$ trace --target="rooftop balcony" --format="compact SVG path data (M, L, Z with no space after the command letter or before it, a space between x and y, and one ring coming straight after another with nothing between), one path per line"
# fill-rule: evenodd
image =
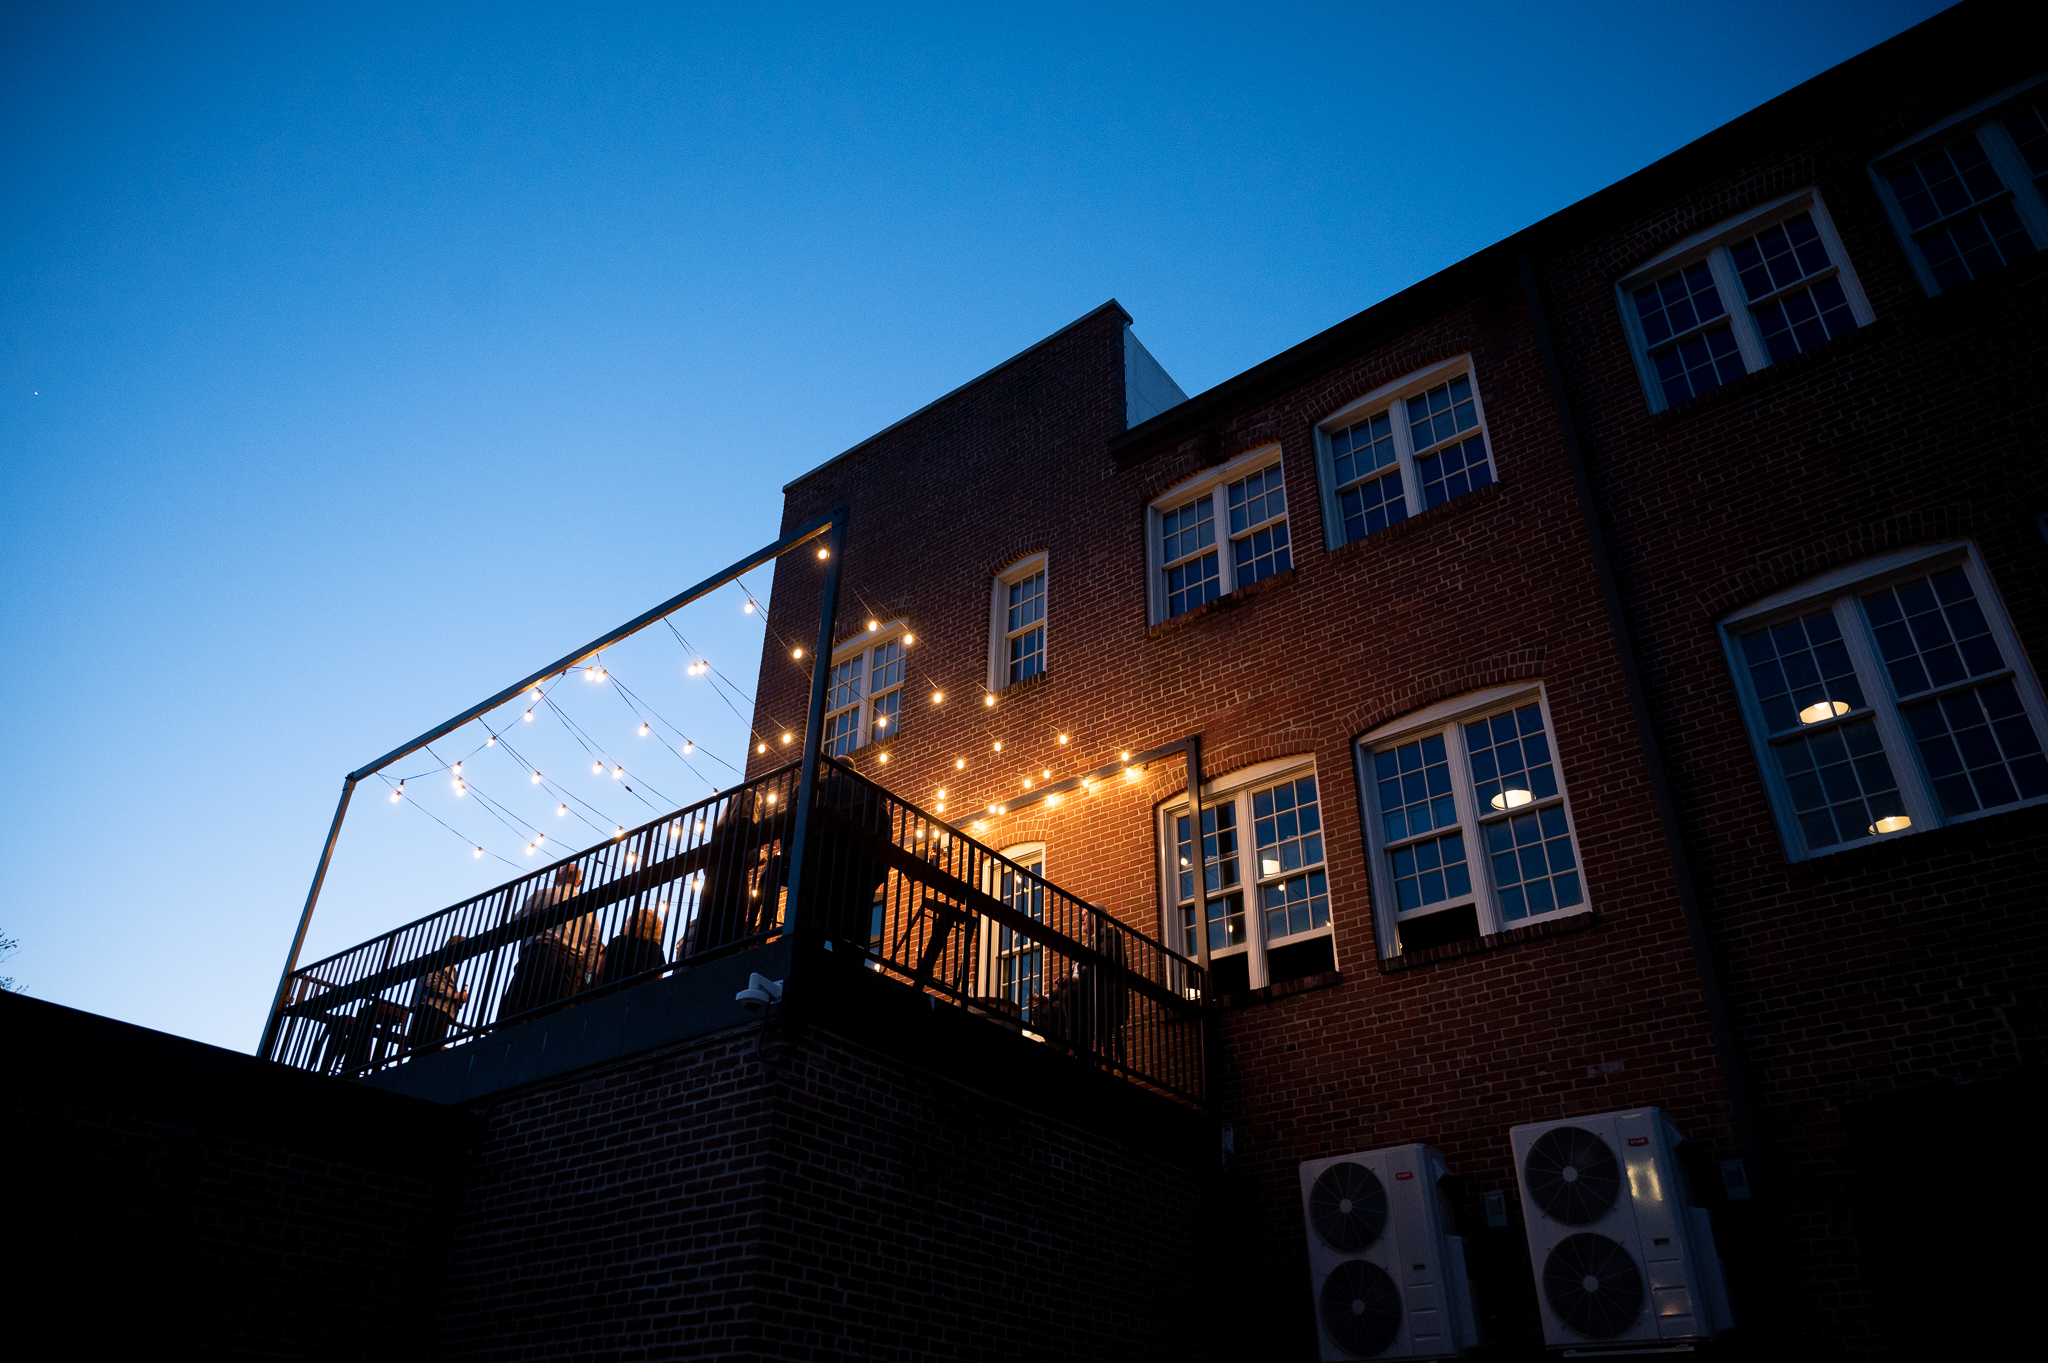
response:
M793 972L860 970L1187 1106L1204 1104L1203 968L893 794L839 761L820 758L804 820L801 762L788 765L340 953L290 972L268 1035L268 1058L303 1069L362 1078L480 1043L493 1034L669 976L730 992L735 957L778 943Z

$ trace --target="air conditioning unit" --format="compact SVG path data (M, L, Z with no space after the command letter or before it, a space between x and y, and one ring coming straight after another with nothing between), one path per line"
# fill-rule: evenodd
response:
M1480 1342L1461 1238L1451 1232L1454 1222L1441 1182L1448 1172L1439 1151L1419 1143L1301 1163L1300 1175L1322 1360L1443 1358L1459 1356Z
M1646 1108L1514 1127L1510 1132L1547 1345L1589 1351L1637 1352L1705 1341L1733 1325L1709 1214L1692 1203L1689 1185L1675 1152L1684 1138L1661 1108Z

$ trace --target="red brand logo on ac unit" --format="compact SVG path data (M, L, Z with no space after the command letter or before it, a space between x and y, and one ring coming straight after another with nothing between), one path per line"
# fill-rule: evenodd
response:
M1627 1144L1631 1147L1636 1147L1648 1145L1648 1138L1643 1136L1634 1137L1628 1138Z
M1396 1174L1396 1180L1408 1180L1413 1178L1412 1171L1401 1171Z

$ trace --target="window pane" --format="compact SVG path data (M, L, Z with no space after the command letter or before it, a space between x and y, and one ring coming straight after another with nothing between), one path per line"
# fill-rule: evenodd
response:
M1208 903L1208 946L1211 953L1237 946L1242 946L1246 941L1242 893L1235 893Z
M1008 672L1008 680L1013 683L1027 680L1043 670L1044 650L1044 631L1042 627L1033 629L1010 640Z
M1725 311L1707 263L1703 260L1633 292L1646 342L1652 348L1724 315Z
M1413 450L1419 453L1478 425L1470 376L1460 377L1408 400L1406 404L1410 426Z
M1755 302L1811 276L1828 270L1832 264L1809 212L1793 217L1731 247L1731 253L1748 299Z
M2022 706L2014 681L2006 679L1908 708L1905 713L1945 814L1951 817L2048 794L2048 759L2044 759L2040 739Z
M1006 927L999 929L998 993L1020 1007L1024 1020L1029 1021L1028 1000L1043 991L1043 951L1032 939ZM1007 867L1002 870L999 897L1016 912L1035 921L1044 921L1044 882L1032 878L1043 876L1044 862L1038 859L1024 868L1030 875L1021 875Z
M1205 886L1210 893L1239 884L1237 834L1235 822L1236 807L1234 800L1202 810Z
M1219 558L1212 552L1188 564L1167 571L1168 617L1178 615L1215 599L1220 595Z
M1165 514L1162 518L1164 563L1172 563L1215 543L1212 496L1204 496L1190 505Z
M1286 511L1284 488L1280 467L1276 465L1230 484L1226 487L1230 532L1233 536L1282 514Z
M1395 472L1342 492L1339 498L1345 541L1349 542L1404 520L1407 514L1400 475Z
M1496 822L1487 828L1488 850L1495 883L1501 895L1503 920L1509 921L1577 905L1584 901L1572 843L1562 805Z
M2002 200L1939 225L1915 237L1940 288L1953 288L2034 253L2034 248L2011 201Z
M1902 698L2002 669L2005 664L1963 569L1956 568L1867 595L1862 600L1897 695Z
M1321 863L1323 857L1318 800L1314 777L1305 777L1256 792L1253 798L1255 844L1259 876L1264 879Z
M1315 872L1261 888L1260 901L1265 916L1267 937L1271 940L1309 931L1328 924L1329 915L1326 879L1322 872Z
M1391 435L1392 415L1390 411L1380 413L1333 434L1331 440L1336 486L1343 488L1360 478L1393 465L1397 459Z
M834 756L843 756L855 750L859 744L859 711L857 707L848 709L828 718L825 724L823 738L824 746L827 753Z
M2048 176L2048 119L2039 105L2029 107L2006 120L2007 126L2030 170L2037 177Z
M1291 553L1286 522L1282 521L1232 542L1235 581L1238 587L1248 586L1291 567Z
M1466 724L1465 731L1476 801L1482 818L1491 812L1512 810L1557 795L1558 787L1539 705L1529 704L1513 712Z
M870 693L879 693L901 685L904 671L904 649L900 640L893 640L874 649L872 669L870 675Z
M1891 187L1940 288L1951 288L2035 251L2003 185L1975 136L1966 136L1937 151L1918 158L1890 176Z
M1493 479L1483 434L1474 436L1417 460L1416 471L1421 484L1424 508L1432 508L1456 497L1489 485Z
M1457 822L1444 736L1435 735L1374 754L1378 799L1385 841L1392 843L1433 829L1453 826Z
M1903 214L1914 232L2003 194L2004 188L1975 136L1968 136L1915 160L1889 178Z
M1873 720L1866 719L1840 727L1795 737L1776 746L1776 756L1806 842L1813 849L1851 842L1908 827L1908 820Z
M1454 832L1445 836L1412 844L1389 853L1398 913L1406 913L1436 906L1470 894L1471 882L1462 832Z
M1857 327L1839 280L1830 278L1759 306L1753 311L1773 362L1780 362Z
M878 741L897 733L900 720L900 704L903 694L900 688L875 698L871 706L874 740Z
M832 666L828 679L827 709L837 709L851 704L860 698L862 691L861 685L866 659L864 653Z
M1746 373L1730 325L1723 324L1659 351L1653 351L1651 357L1667 402L1673 405L1712 390Z
M1753 693L1764 715L1768 732L1776 733L1826 721L1865 707L1866 703L1832 610L1827 610L1742 636L1740 641Z
M1040 572L1024 580L1010 585L1006 631L1012 633L1029 627L1044 618L1045 586L1045 574Z

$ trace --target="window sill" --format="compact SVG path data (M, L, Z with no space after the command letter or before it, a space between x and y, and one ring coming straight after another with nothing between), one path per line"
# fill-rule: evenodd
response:
M1432 525L1456 511L1468 510L1475 505L1501 497L1507 485L1498 479L1485 487L1406 518L1397 524L1348 542L1328 551L1327 559L1334 563L1356 557L1420 532L1421 527Z
M994 693L1000 702L1011 697L1021 697L1049 685L1051 678L1050 670L1046 668L1027 680L1007 684Z
M1342 971L1328 971L1235 994L1220 996L1214 1001L1217 1008L1227 1010L1249 1007L1294 995L1337 986L1342 983Z
M1405 953L1378 961L1379 972L1385 975L1415 969L1438 962L1513 946L1524 942L1587 931L1599 925L1600 919L1596 910L1568 915L1549 921L1506 930L1500 933Z
M1147 638L1157 638L1215 614L1229 610L1248 600L1293 581L1298 570L1291 567L1249 586L1240 588L1194 609L1149 626Z

